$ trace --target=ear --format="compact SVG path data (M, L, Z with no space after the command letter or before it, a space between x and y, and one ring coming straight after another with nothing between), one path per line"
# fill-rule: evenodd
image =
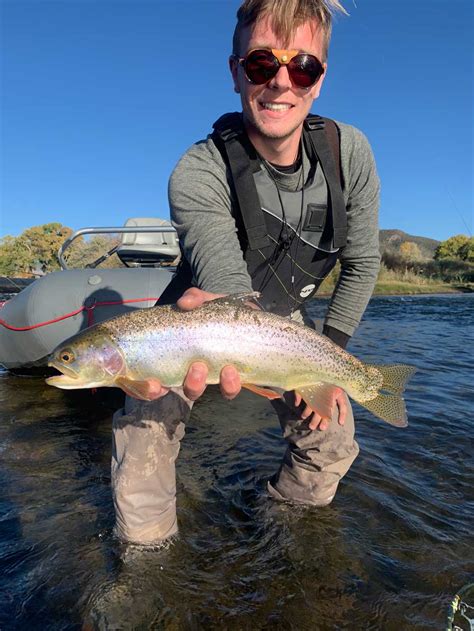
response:
M323 74L318 81L311 89L312 97L313 99L317 99L319 97L322 85L326 76L327 70L327 63L323 64L324 69L324 73Z
M229 67L232 77L234 86L234 90L238 95L240 92L240 88L238 82L238 72L239 66L238 62L234 56L230 56L229 59Z

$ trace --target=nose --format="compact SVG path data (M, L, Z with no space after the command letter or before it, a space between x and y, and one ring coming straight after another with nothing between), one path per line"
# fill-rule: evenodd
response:
M289 89L293 86L289 74L288 69L286 65L281 65L277 73L268 83L268 87L275 89L281 89L279 90Z

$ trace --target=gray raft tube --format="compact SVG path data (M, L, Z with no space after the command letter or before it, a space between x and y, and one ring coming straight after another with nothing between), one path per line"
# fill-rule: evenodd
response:
M48 356L61 343L73 335L94 324L134 309L151 307L156 303L173 276L175 268L171 263L180 255L175 230L168 224L156 225L159 220L139 219L140 225L111 228L85 228L76 232L63 244L58 255L63 270L39 278L8 301L0 310L0 364L8 369L19 369L46 366ZM115 233L122 232L122 242L115 250L128 267L112 269L68 269L63 254L76 237L86 234ZM143 222L151 223L144 227Z

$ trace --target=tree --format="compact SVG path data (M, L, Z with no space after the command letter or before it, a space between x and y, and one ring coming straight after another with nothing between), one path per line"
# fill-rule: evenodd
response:
M462 260L469 262L474 262L474 237L471 237L465 244L460 247L459 251L459 255Z
M449 238L439 244L435 252L434 257L435 259L456 258L464 258L461 254L465 250L462 248L467 248L466 252L470 249L468 245L470 240L466 235L461 234Z
M9 235L4 237L0 241L0 274L7 276L21 275L29 272L29 256L27 251L21 247L18 238Z
M7 236L0 241L0 273L7 275L18 275L31 274L35 268L39 267L46 272L58 270L59 266L57 255L59 248L65 240L72 232L70 228L59 223L54 222L29 228L17 237ZM69 256L81 245L74 243L69 252Z
M55 222L27 228L19 237L7 236L0 239L0 275L15 276L31 275L36 268L40 268L45 272L59 270L59 263L57 255L60 247L72 233L72 229ZM65 253L64 258L70 267L82 267L93 262L113 247L119 244L119 240L116 235L98 235L86 240L81 236L74 240ZM123 266L117 256L113 256L102 262L101 267L114 267Z
M72 267L83 267L88 264L92 263L100 257L109 251L120 242L116 236L108 235L96 235L86 241L82 241L79 247L75 248L76 241L73 242L70 249L72 251L67 260L68 264ZM100 267L105 268L118 267L123 265L115 254L101 263ZM77 242L83 238L80 236ZM69 250L65 253L68 254Z
M58 223L55 222L29 228L22 233L19 238L21 244L29 253L30 271L38 264L46 271L53 271L59 269L59 263L57 257L58 250L64 241L71 233L71 229Z
M408 241L404 241L400 246L399 250L400 254L404 260L409 261L417 261L422 259L421 251L418 245L414 242Z

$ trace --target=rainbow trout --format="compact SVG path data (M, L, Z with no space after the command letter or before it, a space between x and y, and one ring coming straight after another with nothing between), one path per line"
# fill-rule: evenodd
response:
M146 399L146 381L155 377L166 387L181 386L191 362L204 361L209 369L207 384L218 384L221 369L230 363L237 368L243 385L256 393L269 398L280 397L283 391L296 390L309 407L325 418L331 418L331 397L334 387L340 387L353 399L378 417L396 426L407 426L407 417L402 394L407 380L414 371L409 365L379 366L365 364L310 328L274 314L253 309L243 303L248 295L214 300L193 311L183 311L174 306L159 306L127 313L96 325L64 342L51 356L49 364L63 374L46 379L48 384L65 389L93 388L105 386L121 388L139 398Z

